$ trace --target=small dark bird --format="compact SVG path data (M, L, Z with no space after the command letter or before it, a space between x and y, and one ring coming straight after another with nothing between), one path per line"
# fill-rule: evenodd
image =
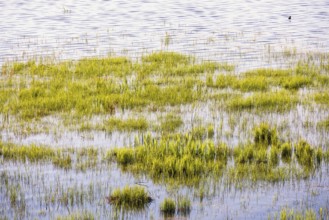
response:
M288 19L291 20L291 16L289 16Z

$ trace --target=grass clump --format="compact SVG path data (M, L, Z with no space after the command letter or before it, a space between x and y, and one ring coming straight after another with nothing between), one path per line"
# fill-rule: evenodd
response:
M56 151L53 149L48 147L42 146L30 145L32 146L17 146L13 144L0 144L0 155L3 155L4 159L23 161L24 163L27 159L28 160L32 162L43 161L52 159L56 154Z
M58 216L57 215L56 220L94 220L95 218L93 214L86 211L80 211L82 212L77 212L70 214L66 216Z
M108 199L109 202L117 207L121 207L129 209L142 209L153 200L152 199L143 187L136 186L132 187L127 186L122 189L115 189L107 199Z
M135 162L135 154L134 149L128 148L121 148L123 149L119 149L115 150L111 153L113 157L115 157L117 162L121 165L126 166Z
M298 163L303 166L306 167L310 168L314 166L315 153L315 149L311 147L311 145L305 141L302 140L298 142L295 147L295 153Z
M323 128L327 130L329 130L329 117L328 119L318 122L317 127L319 128Z
M301 178L305 178L309 176L321 162L324 155L321 149L317 149L309 145L307 142L303 141L298 142L293 151L292 144L288 143L279 144L277 133L274 128L270 128L267 124L262 123L254 129L254 143L235 147L233 150L233 154L235 166L231 169L229 169L229 178L231 178L235 181L243 179L248 179L252 181L262 180L274 182L279 181L286 180L292 177ZM294 169L291 165L292 161L302 166ZM290 165L282 166L280 164L280 153L281 155L281 161ZM293 159L295 154L296 160Z
M283 144L282 144L280 148L281 148L281 157L282 161L286 163L290 163L292 158L292 145L289 143L285 143Z
M70 155L60 155L60 154L56 156L52 159L53 164L58 167L63 169L67 169L65 170L72 168L72 160Z
M160 128L162 132L175 132L183 123L183 122L180 116L173 114L167 114L164 118L160 119L161 121Z
M215 176L219 174L226 165L228 157L228 150L227 146L223 144L217 145L210 141L203 142L199 140L195 140L191 135L174 135L170 137L161 137L160 139L148 137L144 138L144 143L133 148L120 148L109 151L108 157L124 167L124 169L135 173L147 173L154 181L159 182L185 184L193 184L198 182L208 175L212 174Z
M297 90L304 87L310 86L313 84L313 80L309 77L303 76L292 76L281 79L279 84L280 85L284 88L288 90Z
M165 215L166 215L170 216L175 214L176 210L176 204L174 200L170 198L165 198L163 202L160 205L160 211Z
M313 96L314 99L316 103L320 104L327 105L329 104L329 92L327 91L321 91L323 92L315 93Z
M139 131L143 131L147 130L148 126L148 123L146 119L144 118L136 118L138 119L129 118L125 120L124 120L117 118L112 117L104 122L104 126L102 126L102 130L107 130L105 131L111 132L117 130L122 132L123 131L133 131L137 130Z
M200 77L191 77L193 76L207 73L211 74L218 69L229 69L229 64L223 64L211 62L203 62L197 63L193 57L173 52L158 52L143 56L140 63L134 63L126 57L111 57L82 59L78 61L69 61L57 63L45 63L32 61L25 63L15 63L5 66L3 71L11 73L20 79L20 85L12 80L12 75L6 74L4 79L0 81L0 87L4 88L0 93L0 106L1 113L18 116L24 119L39 119L46 116L57 114L81 116L112 114L118 109L131 109L148 105L157 106L176 105L189 103L201 100L203 83ZM135 78L144 80L130 80ZM193 75L188 79L187 75ZM145 80L150 83L144 84Z
M280 212L280 220L291 220L289 219L296 220L314 220L318 219L317 217L317 212L312 209L306 209L302 211L285 208L283 208ZM324 216L323 212L321 211L324 209L320 208L319 215L320 218L319 219L325 219L325 216L328 217L328 213ZM275 215L277 215L276 213Z
M148 136L144 139L143 145L138 142L132 149L128 147L115 149L108 152L108 158L115 161L122 167L124 171L129 171L135 174L147 174L156 182L170 184L197 185L200 181L208 176L219 177L223 174L225 168L228 160L234 161L234 166L228 169L228 179L234 182L238 182L244 179L255 181L261 180L274 182L286 180L290 178L307 178L318 166L321 162L323 158L327 158L327 152L323 153L321 149L317 149L302 141L298 143L292 149L292 144L279 142L276 129L270 127L267 123L262 123L254 128L254 136L253 143L249 143L244 145L239 145L230 150L226 145L222 144L216 145L208 139L203 139L203 136L193 134L163 136L159 139ZM280 164L280 158L283 163L285 164ZM302 166L296 166L298 164Z
M185 215L188 215L190 213L191 209L191 200L186 196L181 196L178 198L177 205L177 209L178 213Z
M289 110L290 109L295 106L298 102L298 100L297 96L284 91L278 91L280 92L275 92L255 93L245 98L241 97L237 97L227 101L227 106L232 110L255 110L253 109L264 111L276 111L280 112Z
M270 128L270 126L266 123L261 123L259 126L254 128L254 143L257 145L261 145L266 147L270 145L276 145L278 141L277 133L275 128Z

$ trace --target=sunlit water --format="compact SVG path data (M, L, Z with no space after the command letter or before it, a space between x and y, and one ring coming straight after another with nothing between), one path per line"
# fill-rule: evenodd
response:
M139 0L127 1L68 1L16 1L0 1L0 28L0 64L9 60L25 60L30 58L46 56L54 57L58 59L74 59L87 56L103 56L109 53L124 54L137 57L142 53L162 49L174 50L194 54L201 58L238 63L245 68L250 68L268 65L280 65L284 60L274 62L273 57L276 53L286 49L297 48L298 52L313 51L328 51L329 45L328 39L329 33L329 1L310 1L304 2L299 0L283 1L242 1L176 1L172 0L160 1L143 1ZM165 45L165 35L170 36L169 45Z
M142 1L138 0L126 1L48 1L44 0L30 1L18 1L0 1L0 65L8 61L23 61L28 59L46 57L57 60L72 59L93 56L105 56L109 54L122 54L135 58L144 53L160 50L172 50L195 55L202 59L231 62L238 66L238 71L265 66L285 66L291 61L279 55L286 51L295 51L299 56L309 51L329 52L329 1L300 1L296 0L262 1L251 0L221 1L198 1L192 0ZM216 197L203 200L194 199L190 219L221 219L225 218L238 219L250 218L261 219L267 218L267 214L287 206L298 209L328 207L328 188L327 167L324 167L317 176L308 181L272 185L260 183L250 190L227 190L218 184ZM104 197L114 188L140 181L128 174L123 174L116 169L109 169L102 167L101 171L88 171L84 173L72 171L66 172L54 168L50 165L39 164L26 167L8 163L5 168L1 163L0 171L6 170L11 178L19 178L26 193L27 218L34 217L47 219L56 217L56 213L69 214L65 207L54 205L46 208L46 202L39 202L48 192L53 193L57 186L70 187L81 187L86 191L90 182L94 180L94 202L75 206L75 210L87 210L99 214L101 218L113 217L110 205L104 203ZM120 134L115 132L111 135L100 133L85 134L73 131L42 133L24 136L13 131L2 131L1 140L25 144L35 143L65 147L95 146L101 148L130 145L138 133ZM216 132L214 136L232 146L250 139L250 131L254 125L259 123L265 117L244 113L237 118L234 129L229 126L229 113L220 111L214 112L206 105L195 108L187 106L182 108L185 123L183 131L190 129L195 118L203 118L207 121L214 121ZM300 107L285 114L270 114L266 116L270 124L277 126L285 125L282 131L291 131L283 134L285 138L295 140L302 137L312 144L323 146L328 143L328 133L318 132L314 126L306 129L303 125L309 121L316 122L328 116L328 111L317 112L313 109ZM145 213L125 217L133 219L160 218L159 206L164 197L169 196L162 186L156 186L148 179L142 180L155 199ZM10 206L7 196L0 192L0 215L14 216L14 212L9 212ZM223 129L218 131L219 124L223 122ZM243 121L248 121L246 130L243 126ZM40 186L40 179L47 182Z

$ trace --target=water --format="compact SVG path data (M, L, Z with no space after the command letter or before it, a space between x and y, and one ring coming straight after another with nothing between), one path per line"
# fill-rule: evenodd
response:
M133 0L129 1L48 1L44 0L28 1L18 0L16 1L0 1L0 65L7 61L22 61L33 58L47 57L58 60L73 59L94 56L105 56L109 54L122 54L135 58L145 53L163 49L192 54L202 59L231 62L238 65L237 71L253 68L268 66L285 66L290 63L289 58L280 56L284 51L297 50L297 58L309 51L329 52L329 1L309 1L305 2L296 0L262 1L251 0L221 1L172 0L162 1ZM117 187L138 182L148 185L148 190L155 199L145 213L126 215L128 219L162 218L158 208L164 197L170 196L170 192L162 185L154 185L148 178L142 179L136 178L129 174L120 172L114 165L110 168L98 164L97 169L84 172L57 169L50 164L24 164L3 162L0 167L0 172L6 172L10 183L17 181L25 192L26 205L25 218L35 218L44 219L55 218L57 214L69 214L65 206L54 204L47 200L46 195L55 195L57 199L69 188L80 188L84 192L88 190L89 184L93 184L93 199L74 206L73 211L87 210L99 214L102 219L113 217L113 211L110 205L104 202L104 196ZM310 180L290 181L277 184L261 183L246 189L227 189L219 183L215 184L216 191L215 196L199 201L199 197L193 196L193 189L188 189L192 200L191 219L221 219L225 218L240 219L250 218L261 219L267 218L267 214L286 206L297 209L328 207L328 167L324 166ZM316 111L302 107L282 115L278 113L256 116L245 113L238 117L235 131L230 128L229 113L220 111L211 112L208 106L197 106L198 111L188 106L182 106L182 113L186 119L182 131L190 130L189 118L200 118L209 121L213 120L216 129L223 120L224 128L215 134L229 145L234 146L242 141L250 141L252 127L265 118L273 125L287 127L282 129L286 139L296 140L302 136L312 144L325 147L328 142L328 132L319 132L314 126L304 130L302 124L312 120L315 126L318 121L328 115L328 110ZM89 134L81 133L54 126L53 117L48 117L37 125L44 124L49 126L49 132L23 135L20 126L1 131L1 140L22 144L43 144L61 147L79 147L94 146L102 149L110 147L131 145L137 133L123 133L115 132L111 135L97 132ZM0 214L12 218L17 210L11 209L10 202L3 186L0 186ZM165 37L169 35L169 45L165 43ZM244 129L243 120L249 125Z
M1 1L0 28L0 64L13 60L25 60L31 58L48 56L58 59L75 59L87 56L103 56L109 53L124 54L137 57L142 53L163 49L179 51L194 54L201 58L232 62L251 68L267 65L281 65L286 62L263 59L287 48L297 48L300 53L307 51L328 51L329 47L329 22L329 1L309 1L305 2L297 0L287 1L242 1L176 1L172 0L162 1L81 1L53 1L39 0L37 1ZM170 35L170 42L168 46L164 45L164 39L166 35ZM293 16L291 20L287 20L289 16Z

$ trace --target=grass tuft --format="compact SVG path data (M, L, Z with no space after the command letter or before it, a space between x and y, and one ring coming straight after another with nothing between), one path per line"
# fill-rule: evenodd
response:
M122 189L115 189L111 194L109 197L107 197L108 202L116 206L117 207L123 207L123 208L135 210L136 209L142 209L153 200L152 199L143 187L136 186L132 187L127 186Z

